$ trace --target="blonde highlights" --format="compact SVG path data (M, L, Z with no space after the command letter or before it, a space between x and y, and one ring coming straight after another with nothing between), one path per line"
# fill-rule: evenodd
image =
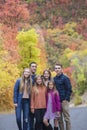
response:
M40 93L39 92L38 87L40 86L41 87L45 86L43 84L43 80L41 76L42 75L37 75L35 78L34 89L36 94ZM39 85L37 82L38 77L39 78L41 78L42 83Z
M27 69L29 68L25 68L22 74L20 82L20 90L18 90L22 93L23 93L25 86L26 88L28 93L31 94L32 84L32 79L30 75L28 76L30 77L25 78L24 73L26 69Z

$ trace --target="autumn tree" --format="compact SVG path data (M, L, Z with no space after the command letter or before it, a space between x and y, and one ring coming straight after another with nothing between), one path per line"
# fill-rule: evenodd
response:
M21 69L22 68L28 67L30 62L35 61L38 63L40 60L39 56L40 54L40 50L41 49L37 48L38 38L38 36L34 29L31 29L27 31L22 31L18 33L17 38L17 39L19 43L19 51L21 58L19 65Z
M13 64L9 62L8 61L8 53L5 49L4 51L1 43L1 40L0 42L0 100L1 98L0 103L0 107L1 105L0 110L0 111L3 110L9 110L13 108L13 99L12 101L13 95L13 88L15 80L19 77L19 70L17 66L17 64Z
M9 0L5 0L4 2L0 3L0 22L2 25L3 36L4 42L4 46L3 44L4 49L6 49L9 53L10 61L15 61L15 63L18 58L17 45L17 41L15 40L17 33L21 28L25 26L26 22L28 22L29 18L29 11L27 9L26 4L22 3L21 0L13 0L15 1Z

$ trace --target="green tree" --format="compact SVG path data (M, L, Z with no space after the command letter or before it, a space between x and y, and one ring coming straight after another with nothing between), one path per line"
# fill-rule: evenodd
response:
M21 58L20 62L19 67L22 68L28 67L29 63L33 61L36 61L37 63L40 62L40 56L39 58L40 54L40 49L37 47L38 43L38 35L35 31L34 29L29 29L31 30L25 31L24 30L18 33L17 38L17 39L19 43L19 51Z
M84 56L82 59L81 57L82 53L81 55L79 54L84 52L81 52L76 55L73 56L76 56L72 58L71 62L73 66L74 70L73 68L73 72L72 76L74 80L76 83L76 92L79 94L83 94L84 92L86 88L87 90L87 63L85 62L87 58L84 60Z

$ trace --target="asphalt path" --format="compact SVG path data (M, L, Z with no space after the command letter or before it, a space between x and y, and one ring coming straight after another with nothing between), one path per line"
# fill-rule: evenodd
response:
M72 126L72 130L87 130L87 107L77 107L75 108L70 108L71 122ZM0 130L18 130L16 123L15 114L14 113L10 113L8 114L0 114Z

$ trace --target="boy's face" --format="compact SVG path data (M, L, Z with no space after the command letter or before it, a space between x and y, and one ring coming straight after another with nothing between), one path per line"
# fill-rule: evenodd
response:
M55 71L57 75L60 75L63 71L61 66L57 65L55 65Z
M36 73L37 65L34 63L32 63L30 67L31 73L34 73L32 74Z

